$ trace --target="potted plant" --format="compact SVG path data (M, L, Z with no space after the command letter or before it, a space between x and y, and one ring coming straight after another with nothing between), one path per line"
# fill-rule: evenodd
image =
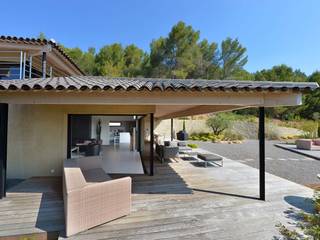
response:
M181 141L185 141L188 140L188 135L186 131L185 120L184 118L183 123L183 129L177 133L177 139Z

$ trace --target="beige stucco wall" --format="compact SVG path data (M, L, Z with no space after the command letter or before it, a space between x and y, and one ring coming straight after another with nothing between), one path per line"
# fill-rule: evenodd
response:
M67 155L67 114L145 114L153 111L153 106L112 106L90 105L85 106L79 105L9 105L8 132L8 149L7 172L8 178L27 178L35 176L61 176L62 164Z
M66 157L67 139L67 115L58 108L53 106L29 105L9 105L8 132L8 149L7 172L8 178L27 178L33 176L52 176L61 175L61 168L62 160Z

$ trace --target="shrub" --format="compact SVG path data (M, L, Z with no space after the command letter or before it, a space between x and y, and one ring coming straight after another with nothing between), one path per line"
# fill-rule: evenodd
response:
M215 143L218 142L219 142L223 139L221 137L217 136L211 138L211 142Z
M238 140L240 141L244 140L244 138L241 134L232 132L230 131L225 131L223 138L223 140L230 141L234 141Z
M189 143L188 145L187 143L187 146L193 149L199 148L198 147L198 145L193 143Z
M317 137L319 129L318 131L318 127L319 125L318 121L306 120L298 120L300 121L296 121L278 122L279 126L295 128L299 129L305 132L304 138L313 138Z
M297 213L296 214L295 218L300 220L300 221L297 225L298 228L306 235L304 236L295 230L289 230L287 227L280 223L276 225L281 235L283 235L284 239L292 240L305 239L320 239L320 195L319 191L316 190L314 195L313 202L314 212L312 213L301 212Z
M207 137L203 136L199 138L201 139L199 140L203 141L207 141L211 140Z
M268 124L266 128L265 135L266 139L271 140L280 140L281 138L280 132L279 131L277 127L271 124L269 126Z
M206 123L208 127L212 128L214 136L215 135L219 135L225 130L231 127L231 121L229 116L228 118L228 114L225 114L221 113L207 119Z
M281 138L278 132L272 131L267 131L265 134L266 139L271 140L280 140Z
M234 133L230 131L226 131L224 135L220 134L221 135L215 135L212 133L204 133L192 134L189 138L189 140L201 141L205 141L218 142L222 140L231 141L243 140L244 138L241 134L237 133Z
M300 127L300 129L304 131L306 134L307 135L311 138L317 137L318 131L318 123L314 121L302 121L302 123Z

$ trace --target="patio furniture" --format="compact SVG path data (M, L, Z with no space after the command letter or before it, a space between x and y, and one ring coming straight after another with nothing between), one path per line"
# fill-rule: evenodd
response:
M185 141L178 141L177 144L179 147L187 147L187 142Z
M74 146L76 147L71 148L71 156L73 152L76 152L76 155L79 156L80 154L80 150L78 146Z
M192 148L188 147L179 147L179 153L183 153L182 154L192 151Z
M100 153L101 145L96 143L91 143L87 145L85 151L85 156L98 156Z
M129 214L131 209L131 178L127 177L116 179L111 179L111 177L105 173L101 166L101 158L96 156L92 157L86 157L74 159L68 159L64 161L63 174L63 193L66 230L66 236L69 236L107 222Z
M179 147L175 146L169 146L161 145L157 144L156 147L156 152L160 159L161 163L164 163L165 160L168 159L177 157L179 153Z
M179 157L182 158L180 159L187 161L198 161L197 157L199 153L195 151L191 150L192 151L186 151L180 152L178 153L184 155Z
M297 140L296 141L296 145L297 149L306 150L320 150L320 142L319 140L303 139L299 139Z
M210 153L199 153L198 156L198 158L204 161L204 167L207 167L208 162L209 163L213 163L221 167L223 167L223 157ZM221 162L221 164L216 163L218 162Z

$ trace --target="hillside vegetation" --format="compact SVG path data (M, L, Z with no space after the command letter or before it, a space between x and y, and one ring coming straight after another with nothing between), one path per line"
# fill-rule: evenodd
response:
M269 69L263 69L252 74L244 69L249 59L246 47L237 39L227 38L219 43L205 39L200 37L200 31L196 30L191 26L183 22L177 22L166 36L162 36L151 41L149 51L145 51L141 49L134 44L124 46L119 43L108 44L97 50L91 46L86 52L77 47L73 48L69 48L60 44L70 56L83 70L87 75L97 75L113 77L147 77L168 78L221 79L267 81L320 82L320 72L317 71L308 76L298 69L294 69L281 63L275 63L275 66ZM283 107L268 109L266 113L268 117L283 120L298 121L302 119L320 120L320 90L304 96L304 105L297 107ZM257 115L257 109L239 110L237 114L248 115ZM39 38L45 38L45 34L41 34Z

